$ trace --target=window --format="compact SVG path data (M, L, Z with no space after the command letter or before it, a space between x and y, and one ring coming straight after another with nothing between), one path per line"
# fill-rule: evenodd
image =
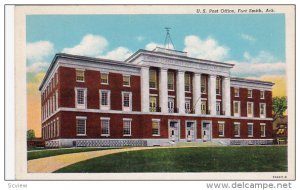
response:
M109 83L108 78L109 74L107 73L103 73L99 74L101 75L101 84L108 84Z
M260 99L264 99L265 97L264 91L260 91Z
M250 89L248 89L248 98L252 98L252 90Z
M253 102L247 102L247 116L249 117L253 117Z
M234 116L240 116L240 102L238 101L234 101L233 104L234 108L233 106Z
M110 91L108 90L100 90L100 109L110 109Z
M157 79L156 70L153 70L153 69L148 72L150 72L149 77L149 88L154 89L158 88L157 87Z
M187 98L185 100L185 112L187 113L191 113L192 109L191 111L191 100Z
M168 90L169 90L173 91L174 89L174 72L168 72Z
M76 117L76 126L77 136L82 136L86 135L86 117Z
M158 119L152 119L152 136L159 136L160 134L160 120Z
M202 94L206 94L206 76L201 76L201 92Z
M203 100L201 102L201 114L204 114L205 116L206 112L206 102L207 101Z
M236 122L234 122L234 137L240 137L240 123Z
M76 70L76 81L79 82L84 82L84 70Z
M86 89L84 88L75 88L76 96L76 108L78 108L85 109L86 107Z
M59 118L56 119L57 125L56 123L57 129L56 132L57 130L57 134L58 138L60 135L60 131Z
M225 122L218 122L219 133L219 137L224 137L224 133L225 127L224 129L225 125Z
M173 97L169 97L168 100L168 112L170 113L174 113L175 110L174 109L175 105L174 107L174 98Z
M234 88L234 95L235 97L239 97L239 88Z
M157 98L154 96L150 96L149 106L150 112L156 112L157 110Z
M222 78L218 77L216 79L216 95L220 95L221 93L221 79Z
M190 92L191 90L191 75L187 73L185 75L185 92Z
M124 75L123 78L123 86L130 86L130 76L126 75Z
M123 111L131 111L132 109L132 96L131 92L122 92L122 105Z
M265 123L261 123L260 125L261 137L266 137L266 124Z
M248 133L248 137L253 137L253 123L248 123L247 125Z
M261 118L265 118L266 116L266 104L264 103L260 103L260 116Z
M109 131L110 123L110 118L104 118L102 117L100 118L101 122L101 136L109 136L110 130Z
M131 119L123 119L123 135L126 136L131 136Z
M216 113L217 115L221 115L221 103L222 102L218 101L216 103Z

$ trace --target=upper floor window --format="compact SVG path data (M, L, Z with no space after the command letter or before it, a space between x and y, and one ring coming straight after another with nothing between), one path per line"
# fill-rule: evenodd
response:
M216 77L216 95L220 95L221 93L221 77Z
M100 109L110 109L110 91L108 90L100 90Z
M110 132L110 118L101 117L100 120L101 118L101 136L109 136Z
M218 122L219 132L219 137L224 137L225 123L226 122Z
M191 75L187 73L185 75L185 92L190 92L191 90Z
M264 103L260 103L260 116L261 118L265 118L266 116L266 104Z
M124 118L123 121L123 135L126 136L131 136L131 121L133 120Z
M252 90L250 89L248 89L248 98L252 98Z
M152 89L156 89L157 87L157 75L156 70L150 69L149 74L149 87Z
M174 80L175 82L174 77L174 72L168 72L168 90L174 90Z
M261 137L266 137L266 124L265 123L261 123L260 126Z
M76 117L76 131L78 136L86 135L86 117Z
M99 74L101 75L101 84L108 84L109 82L108 78L109 74L107 73L103 73Z
M206 90L207 92L206 87L206 82L207 84L206 79L206 77L205 76L201 76L201 92L202 94L206 94Z
M253 123L248 123L247 125L248 133L248 137L253 137Z
M191 108L191 99L187 98L185 100L185 112L187 113L191 113L192 109Z
M86 88L75 88L76 104L76 108L78 108L85 109L86 107Z
M234 88L234 97L239 97L239 88Z
M249 117L253 117L253 102L247 102L247 116Z
M123 75L123 86L130 86L130 76L128 75Z
M149 101L149 111L152 112L156 112L157 110L157 97L155 96L150 96Z
M221 103L222 102L218 101L216 103L216 113L217 115L221 115Z
M132 93L130 92L122 92L122 110L125 111L131 111L132 109Z
M175 109L174 111L175 105L175 98L171 97L168 97L168 112L170 113L174 113Z
M265 94L264 91L261 90L260 93L260 99L264 99L265 98Z
M238 101L234 101L233 104L233 108L234 116L235 116L239 117L240 115L240 102Z
M201 102L201 114L206 114L206 102L207 101L203 100Z
M158 119L152 119L152 136L159 136L160 134L160 120Z
M76 70L76 81L79 82L84 82L85 78L84 77L84 70Z

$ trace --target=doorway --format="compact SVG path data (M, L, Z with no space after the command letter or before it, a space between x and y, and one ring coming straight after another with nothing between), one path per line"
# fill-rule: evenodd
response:
M211 127L212 126L211 123L213 122L209 121L203 121L202 124L202 136L203 142L211 141L212 132Z

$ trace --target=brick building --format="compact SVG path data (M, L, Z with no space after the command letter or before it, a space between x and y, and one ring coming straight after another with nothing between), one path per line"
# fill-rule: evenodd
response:
M157 47L154 51L139 50L123 62L117 61L65 54L56 54L40 86L42 106L42 135L46 142L46 146L56 147L85 146L144 146L167 145L175 144L179 142L202 142L211 141L226 144L272 144L272 89L273 83L261 81L238 78L230 76L230 70L235 65L227 63L205 60L188 57L186 52L167 49Z

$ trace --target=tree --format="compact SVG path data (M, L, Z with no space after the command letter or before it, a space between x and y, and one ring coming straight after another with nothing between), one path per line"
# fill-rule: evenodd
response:
M277 118L282 117L287 108L287 97L285 96L281 96L283 97L273 97L273 104L272 108L273 112L273 120L274 122Z
M35 131L32 129L28 130L27 131L27 140L30 140L35 138Z

